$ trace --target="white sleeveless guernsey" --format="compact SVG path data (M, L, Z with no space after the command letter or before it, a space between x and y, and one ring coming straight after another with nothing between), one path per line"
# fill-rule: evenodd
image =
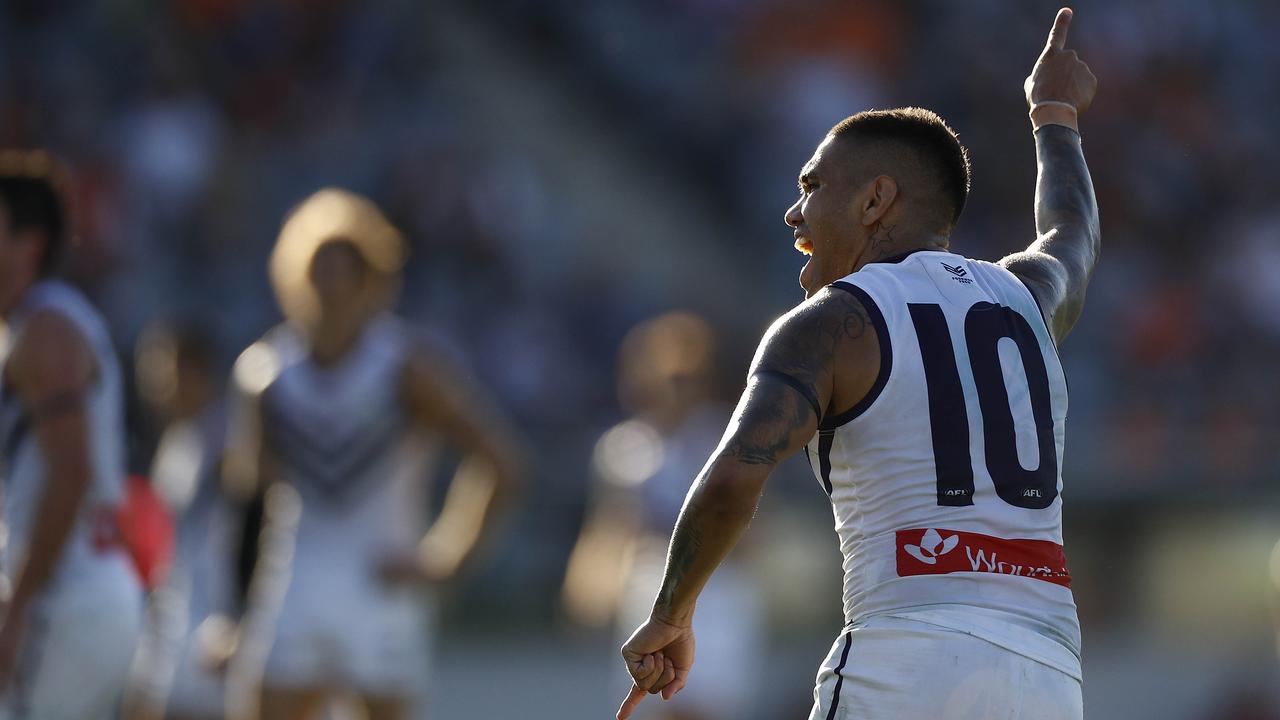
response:
M843 602L847 625L854 628L877 616L908 618L971 634L1080 678L1080 635L1061 539L1061 474L1068 389L1052 337L1032 295L1016 276L997 265L944 252L918 251L893 261L872 263L832 285L859 298L880 340L881 372L868 396L849 411L825 417L806 451L813 470L831 499L843 558Z
M280 371L262 394L263 424L270 445L280 459L285 480L298 491L303 507L297 539L300 554L314 545L356 554L364 562L393 547L414 547L424 531L429 473L435 453L435 439L415 430L402 389L412 334L402 321L388 314L373 320L353 349L330 368L313 363L304 339L287 323L271 331L265 341L276 352Z
M270 642L261 672L267 685L322 687L337 683L366 693L406 694L425 676L430 632L423 614L435 605L431 590L387 586L379 577L378 564L391 553L413 551L426 529L430 482L438 440L414 423L404 393L405 368L413 345L413 331L399 319L387 313L372 320L353 348L334 364L321 367L312 360L305 338L288 323L277 327L243 354L237 364L237 376L253 377L252 366L269 368L261 377L260 407L263 437L279 461L280 478L296 499L295 525L290 531L264 533L265 545L256 575L275 578L249 600L263 641Z
M124 416L121 376L109 334L98 313L78 291L57 280L43 280L28 290L8 322L7 346L0 354L0 364L6 361L33 314L54 311L74 324L94 355L95 374L82 402L86 422L90 473L89 484L50 579L36 599L10 684L0 692L0 720L19 718L100 718L112 716L128 673L141 621L142 595L139 579L121 542L117 512L125 491ZM3 480L4 547L0 557L7 578L26 562L40 500L45 490L46 468L29 408L7 386L0 389L0 476Z
M122 556L115 513L123 498L125 477L124 444L124 412L121 377L111 339L99 315L81 293L58 280L45 280L32 287L24 296L8 324L8 343L3 355L5 361L11 348L19 339L29 318L37 312L54 311L70 321L84 338L94 356L95 377L84 398L84 410L87 422L91 479L74 526L63 549L50 588L96 576L131 585L137 583L116 559L103 563L104 556ZM2 442L4 511L7 540L2 554L6 575L24 561L45 481L45 463L31 423L31 412L7 386L0 389L0 438Z

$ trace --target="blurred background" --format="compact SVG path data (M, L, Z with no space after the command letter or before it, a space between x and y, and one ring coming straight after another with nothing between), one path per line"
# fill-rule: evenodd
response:
M642 576L645 536L669 532L668 507L696 471L696 429L636 433L624 420L664 412L628 398L628 361L662 351L626 336L641 321L682 309L671 347L708 349L672 360L667 382L695 382L697 405L671 411L713 418L737 397L754 345L769 322L803 297L795 280L802 262L781 217L794 198L796 173L830 125L859 109L914 104L938 110L973 154L974 187L952 249L992 260L1031 241L1034 153L1021 88L1058 5L1047 1L517 0L5 0L0 11L0 146L48 146L73 167L80 240L67 273L104 309L125 360L148 322L187 315L209 323L221 369L281 317L267 283L266 260L286 211L322 185L345 186L379 201L413 244L399 311L444 341L500 399L536 450L527 491L480 562L446 592L430 716L595 719L610 716L626 685L616 651L624 609L581 599L606 596L587 580L565 581L576 541L620 506L635 527L602 562ZM1081 0L1068 42L1099 76L1099 95L1081 125L1100 204L1105 248L1084 316L1062 351L1073 394L1065 471L1066 542L1083 629L1086 712L1090 718L1280 718L1280 681L1272 619L1280 554L1280 336L1280 96L1268 90L1280 74L1280 4L1268 1ZM743 717L805 717L815 669L839 630L839 562L828 503L802 462L778 471L731 574L748 607L729 606L719 624L746 636L742 676L757 673ZM159 427L138 403L130 419L133 470L147 471ZM675 495L639 491L662 464L653 454L686 463Z

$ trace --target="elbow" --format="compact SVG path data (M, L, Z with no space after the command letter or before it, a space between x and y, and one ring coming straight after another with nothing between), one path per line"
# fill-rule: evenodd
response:
M772 466L751 465L722 457L715 462L699 481L696 487L696 491L701 501L713 507L734 508L749 506L750 511L754 511Z
M500 489L504 494L515 495L523 492L528 483L529 470L532 464L530 450L517 440L512 440L501 450L497 463Z
M523 448L513 446L489 448L477 458L486 469L492 483L495 497L508 499L522 494L528 482L529 457Z

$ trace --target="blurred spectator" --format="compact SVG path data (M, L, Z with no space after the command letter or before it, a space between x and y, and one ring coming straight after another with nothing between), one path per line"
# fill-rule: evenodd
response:
M563 590L564 607L576 621L591 625L615 624L618 643L648 616L651 593L661 582L669 536L690 485L715 448L727 422L730 409L714 400L715 337L704 318L678 311L645 321L628 333L620 349L619 397L632 417L608 430L596 444L591 471L597 482L593 507L570 559ZM725 560L700 597L701 612L694 624L699 638L697 680L668 702L649 706L647 711L669 720L710 720L723 717L746 718L756 706L756 691L765 638L763 610L750 563L749 543ZM620 698L629 686L618 685Z
M218 649L207 644L219 640L218 630L236 611L235 557L238 534L233 510L221 489L220 473L226 427L216 338L206 322L187 321L176 324L154 323L144 331L138 344L135 364L139 394L164 427L151 470L151 481L177 521L177 545L166 583L151 595L146 631L133 667L132 690L125 714L132 720L214 720L224 717L222 670L217 664Z

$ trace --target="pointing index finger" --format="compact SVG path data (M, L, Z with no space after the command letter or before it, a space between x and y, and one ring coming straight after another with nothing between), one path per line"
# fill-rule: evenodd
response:
M1048 38L1047 46L1059 50L1064 50L1069 26L1074 12L1069 8L1062 8L1058 12Z
M633 685L632 689L624 700L616 715L617 720L627 720L647 695L646 691L635 685Z

